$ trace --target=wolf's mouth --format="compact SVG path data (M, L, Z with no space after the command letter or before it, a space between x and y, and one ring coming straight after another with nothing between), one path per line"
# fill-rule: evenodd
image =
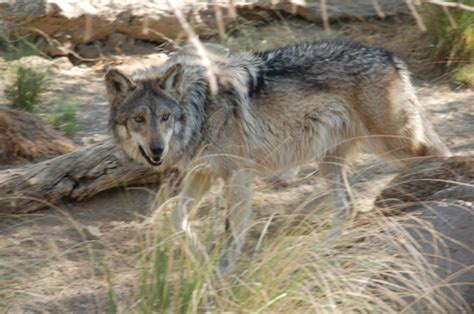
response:
M144 158L150 165L155 166L159 166L164 162L161 160L156 161L150 158L145 152L143 148L139 145L139 150L142 155Z

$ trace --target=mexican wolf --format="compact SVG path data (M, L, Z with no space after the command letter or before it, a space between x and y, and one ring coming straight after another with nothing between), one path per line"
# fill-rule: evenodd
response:
M449 155L449 151L436 134L415 94L406 65L401 59L384 49L368 47L344 40L334 40L298 44L278 49L260 52L226 52L222 48L208 47L207 54L211 61L218 88L217 93L211 93L209 71L194 48L186 47L171 56L165 65L140 71L130 76L115 69L108 71L105 78L111 110L110 126L117 143L134 159L140 163L161 169L172 167L187 171L174 217L175 226L193 238L188 222L189 211L193 202L205 192L217 178L222 178L226 184L227 219L226 227L231 239L223 252L220 264L221 270L230 270L240 253L251 216L252 181L255 175L281 172L311 161L318 161L321 174L328 184L338 212L336 221L344 221L350 208L347 199L346 163L363 147L375 153L406 162L413 157L436 155Z

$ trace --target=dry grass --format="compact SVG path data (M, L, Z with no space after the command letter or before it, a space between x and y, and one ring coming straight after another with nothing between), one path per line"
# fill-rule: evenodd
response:
M387 216L378 210L367 211L366 205L359 205L359 213L346 225L344 233L332 243L324 240L333 219L331 208L322 202L313 202L319 195L312 193L304 198L300 194L285 203L285 192L277 193L271 185L260 183L256 188L254 206L257 210L255 223L250 228L250 234L244 254L233 273L221 276L215 272L219 251L223 244L222 190L218 186L197 206L193 227L208 248L209 256L207 260L191 251L185 237L172 229L168 218L176 199L168 197L169 186L163 186L159 206L124 223L113 223L101 228L102 234L95 235L67 211L57 208L58 215L49 214L5 220L8 224L2 230L8 237L2 239L0 271L0 295L4 309L12 311L27 308L55 311L93 311L154 313L173 312L187 313L232 311L239 312L314 312L318 313L373 312L455 312L467 307L461 297L436 275L435 267L420 247L428 241L442 259L446 250L445 239L438 235L431 225L410 214ZM317 178L303 178L304 183L316 191ZM285 208L292 204L296 207L288 213ZM294 189L303 190L303 185L297 184ZM362 191L356 198L363 198L366 192ZM22 237L22 230L27 231L28 237ZM67 233L60 226L68 227Z
M311 213L290 215L282 213L260 218L251 228L249 242L245 253L234 273L222 277L214 272L222 243L223 233L215 229L220 193L216 190L212 197L206 199L200 210L209 216L194 227L200 231L202 243L212 243L214 248L210 250L208 258L203 258L190 250L184 236L173 232L167 220L158 216L174 207L172 200L159 207L142 232L139 274L134 293L128 299L116 301L115 307L123 312L136 311L146 313L166 311L188 313L209 311L292 312L401 312L415 312L421 310L432 312L454 311L463 306L463 300L453 291L440 288L434 268L420 250L420 239L412 235L425 232L433 236L433 245L443 250L443 240L437 236L431 225L409 214L395 217L385 217L382 212L372 211L356 217L346 226L344 234L334 242L323 241L332 220L332 215L327 206L319 205Z
M428 34L433 47L432 52L433 54L432 58L439 61L444 68L456 68L463 65L474 63L474 12L463 9L454 8L448 9L449 8L427 4L423 8L423 16L429 28ZM461 3L472 7L474 4L474 0L465 0Z

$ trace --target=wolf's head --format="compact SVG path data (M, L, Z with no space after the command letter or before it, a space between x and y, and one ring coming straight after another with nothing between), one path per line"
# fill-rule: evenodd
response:
M161 75L145 79L135 80L116 69L109 70L105 77L106 86L109 100L111 106L110 125L117 143L135 160L145 165L158 166L168 159L172 158L172 151L176 149L171 143L174 136L179 136L184 118L183 110L179 103L181 96L182 67L178 64L172 66Z

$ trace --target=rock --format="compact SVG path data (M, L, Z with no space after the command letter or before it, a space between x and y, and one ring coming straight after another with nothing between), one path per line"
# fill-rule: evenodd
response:
M459 313L469 313L468 308L473 308L474 304L474 227L474 214L473 210L452 202L442 204L430 203L430 206L422 205L415 206L412 210L419 214L418 218L425 223L421 227L417 223L407 224L406 229L418 244L419 248L426 260L426 267L433 270L439 278L439 285L434 289L441 289L450 296L451 302L459 308ZM425 222L431 224L430 228L426 228ZM421 309L417 312L424 313Z
M14 68L20 66L31 68L33 68L37 71L46 72L52 69L62 69L69 70L73 68L73 64L70 62L69 58L64 56L59 58L52 59L48 59L38 56L27 56L11 62L9 64L9 68Z
M115 49L119 48L127 44L128 44L127 35L123 33L115 32L114 32L110 34L106 42L106 46L110 48Z
M377 198L375 202L377 206L384 207L390 207L405 208L418 204L423 201L438 199L459 199L470 201L473 199L473 193L472 182L474 182L474 157L464 156L455 156L447 158L434 157L432 158L425 158L415 162L405 169L393 179Z
M43 71L48 69L52 67L53 63L53 61L39 56L26 56L12 62L10 62L10 66L14 68L20 66L26 67L33 68L36 70Z
M102 235L102 234L99 228L95 226L89 225L82 225L82 231L87 240L95 240L99 239Z
M447 158L434 157L420 160L412 164L395 177L381 193L375 202L378 206L398 209L400 213L409 208L420 219L404 226L417 243L426 260L426 267L434 272L439 278L439 285L434 289L441 289L448 294L453 305L459 307L459 312L468 312L474 305L474 250L474 213L472 203L474 196L474 157L464 156L455 156ZM425 312L422 308L416 312Z
M27 5L20 3L4 4L5 8L2 17L6 24L7 29L12 29L21 24L24 30L29 27L40 30L49 36L60 41L66 34L74 45L81 44L88 44L97 40L106 40L112 33L121 33L134 38L162 42L167 38L176 38L181 33L182 29L172 10L165 1L151 2L143 2L139 5L122 2L93 2L92 4L70 0L63 1L43 0L37 0ZM181 3L181 9L191 23L196 27L196 31L201 35L213 33L215 23L213 15L209 16L204 14L199 18L195 18L195 13L213 12L206 3L195 2L190 0L186 0Z
M72 63L70 61L68 57L62 57L54 59L53 64L55 68L62 70L69 70L73 68L74 67Z
M368 0L348 1L346 0L327 0L327 12L329 20L336 20L344 18L354 18L385 17L408 12L404 0L377 0L378 7L374 6L374 0ZM238 9L247 11L251 10L256 11L260 10L269 11L282 11L289 14L302 17L310 21L319 22L322 20L321 1L305 1L285 0L279 1L259 0L246 3L242 5L237 5Z
M81 44L77 46L77 51L80 56L87 59L96 59L100 57L101 53L99 41L96 41L96 43L90 44Z
M0 59L0 70L6 70L8 68L8 64L7 63L1 56Z
M53 57L60 56L67 56L73 51L75 47L69 39L68 36L64 36L61 40L53 39L47 40L43 38L39 38L35 43L38 49L42 50L46 54Z
M430 200L449 199L454 199L463 200L463 205L472 207L472 201L474 201L474 181L470 181L465 184L452 186L437 192L430 196Z
M7 30L11 30L20 24L25 32L29 29L39 30L49 37L62 43L67 41L69 46L89 44L95 41L107 41L107 45L115 49L117 45L123 45L125 38L131 38L161 43L184 38L183 29L166 1L145 1L138 4L119 1L95 1L91 3L71 0L58 1L54 0L34 0L27 3L20 1L3 3L2 23ZM278 1L256 0L254 1L236 2L235 7L231 9L226 1L222 3L222 21L225 27L236 20L232 12L237 11L241 13L252 12L254 16L261 16L262 12L279 13L283 12L294 15L300 16L311 21L321 21L321 10L319 1L304 1L284 0ZM375 8L372 0L347 1L339 0L329 0L327 6L327 12L330 20L350 17L355 18L380 16L382 11L384 16L406 12L406 6L404 0L378 0L380 11ZM204 1L183 0L177 4L197 34L203 37L214 35L218 32L214 6ZM91 48L82 46L84 52L83 56L93 57L97 54ZM54 55L63 55L60 48L51 52Z

